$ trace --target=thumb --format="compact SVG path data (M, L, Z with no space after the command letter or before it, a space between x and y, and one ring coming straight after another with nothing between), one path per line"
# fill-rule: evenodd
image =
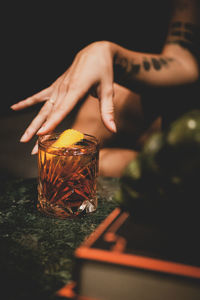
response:
M106 89L105 86L103 91L101 91L100 104L101 116L103 121L105 125L110 131L115 132L117 131L116 125L114 119L114 106L113 99L114 91L112 86Z

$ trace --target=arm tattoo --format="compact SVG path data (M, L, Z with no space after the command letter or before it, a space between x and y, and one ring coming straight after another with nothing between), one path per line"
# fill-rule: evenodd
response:
M180 28L181 26L181 22L177 21L178 22L174 22L171 24L171 28L175 29L176 28Z
M169 33L169 37L167 41L168 44L177 44L191 52L196 58L200 63L200 28L194 24L187 22L186 23L177 21L177 22L172 23L171 26Z
M152 60L152 64L155 70L160 70L161 68L161 64L159 60L155 58L150 59Z
M143 59L141 63L137 63L124 57L119 57L118 54L114 57L114 78L115 82L121 83L129 88L133 88L138 91L140 87L135 76L139 74L142 70L146 72L148 72L152 70L159 71L163 68L167 68L169 67L169 63L173 61L173 59L172 58L162 57L161 58L157 57L143 57Z
M149 71L151 67L151 63L145 58L144 57L143 63L143 67L145 71Z

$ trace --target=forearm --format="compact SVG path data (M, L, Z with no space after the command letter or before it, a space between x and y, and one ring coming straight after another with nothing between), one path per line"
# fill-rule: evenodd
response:
M131 89L142 89L148 87L161 87L174 86L181 85L196 81L198 77L198 71L197 73L196 63L191 55L184 50L180 49L175 45L169 49L165 49L165 52L160 54L153 54L141 53L135 52L120 48L116 52L114 59L114 78L116 82L125 86ZM191 61L187 65L186 60ZM194 66L191 66L190 63L194 63Z
M169 26L169 31L166 42L161 53L157 54L142 53L131 51L117 45L112 44L112 47L114 59L114 78L116 82L134 90L137 89L141 90L147 87L162 87L183 85L196 82L199 77L199 62L198 60L200 55L199 47L198 18L196 17L197 7L197 0L175 0L172 16Z

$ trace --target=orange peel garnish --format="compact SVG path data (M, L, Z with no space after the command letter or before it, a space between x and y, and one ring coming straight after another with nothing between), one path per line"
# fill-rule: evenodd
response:
M68 129L61 133L61 134L57 140L50 146L53 147L63 148L62 147L70 146L80 141L84 138L84 134L76 130L72 129Z
M58 139L49 147L51 150L51 147L62 148L71 146L80 141L84 138L84 134L76 130L72 129L68 129L64 131L63 131L60 135ZM50 153L46 153L46 159L50 159L56 155ZM42 162L44 162L44 158L45 152L43 152L42 150L41 155ZM48 152L48 149L47 150Z

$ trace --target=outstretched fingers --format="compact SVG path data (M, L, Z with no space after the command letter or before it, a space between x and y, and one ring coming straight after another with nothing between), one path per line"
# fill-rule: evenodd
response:
M59 101L59 99L57 99L55 104L53 107L53 108L46 121L37 133L37 135L41 135L46 134L51 131L55 129L59 123L61 123L64 118L68 115L75 106L79 100L80 100L81 96L75 92L69 92L65 94L65 95L62 99L62 101Z
M26 108L27 108L40 102L42 102L50 98L51 88L52 87L49 87L35 94L34 95L23 100L18 102L11 106L11 109L16 110L20 110Z
M52 105L48 100L43 106L38 114L33 120L24 133L20 140L22 142L26 142L30 141L30 140L36 133L44 123L46 120L52 109Z

